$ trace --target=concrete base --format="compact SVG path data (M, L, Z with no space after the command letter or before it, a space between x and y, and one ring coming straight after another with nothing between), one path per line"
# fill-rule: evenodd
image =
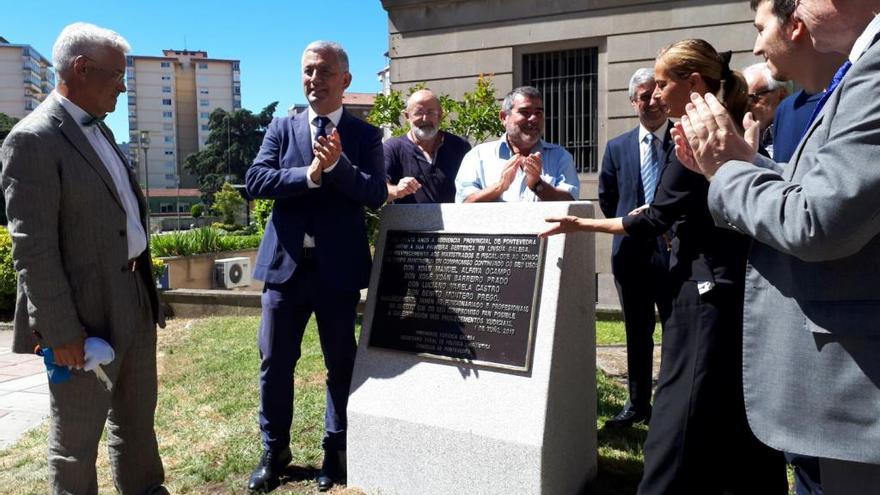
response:
M375 303L372 297L367 302L348 410L348 484L370 493L393 494L575 494L595 477L597 453L596 426L594 237L589 234L551 237L547 242L531 369L525 373L477 366L465 361L445 361L368 346ZM566 215L593 216L590 203L521 203L466 205L403 205L384 208L370 286L372 295L376 293L386 230L392 229L478 233L536 233L545 228L544 217Z

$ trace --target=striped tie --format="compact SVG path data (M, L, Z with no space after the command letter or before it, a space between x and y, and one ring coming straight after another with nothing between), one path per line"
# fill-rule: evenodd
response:
M648 133L643 140L647 145L647 151L642 155L641 166L641 176L645 200L645 204L649 204L653 201L655 192L657 187L658 173L658 156L655 144L656 138L653 133Z

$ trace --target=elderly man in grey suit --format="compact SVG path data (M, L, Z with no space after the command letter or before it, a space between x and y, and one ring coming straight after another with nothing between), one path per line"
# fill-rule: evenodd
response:
M163 321L151 273L144 200L131 169L102 119L115 109L117 98L126 88L124 82L128 44L119 34L82 22L65 27L52 48L59 85L36 110L16 125L0 148L0 160L18 287L14 324L13 352L32 353L36 345L53 350L56 364L71 367L70 379L57 383L50 379L50 422L48 460L52 494L98 494L95 464L99 440L106 421L111 465L116 489L123 494L165 494L164 473L153 425L157 398L156 351L156 324ZM101 337L115 348L115 359L104 369L113 384L111 392L93 373L84 371L84 337Z
M715 222L745 232L757 241L752 250L746 284L744 338L744 390L749 422L758 438L774 448L818 457L825 494L877 493L880 488L880 289L880 135L880 17L880 0L799 0L795 15L807 25L817 51L843 53L849 57L835 76L791 160L779 173L755 166L761 162L753 150L757 132L747 116L748 141L739 138L728 115L714 97L693 95L687 116L676 131L677 152L682 161L710 178L709 203Z

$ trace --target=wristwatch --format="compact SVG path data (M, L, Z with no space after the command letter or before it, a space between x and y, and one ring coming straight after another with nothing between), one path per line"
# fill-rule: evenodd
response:
M531 189L536 195L540 194L545 188L545 185L543 180L539 180Z

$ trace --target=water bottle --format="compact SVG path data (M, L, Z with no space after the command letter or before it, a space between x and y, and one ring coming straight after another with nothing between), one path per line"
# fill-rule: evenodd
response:
M38 354L42 355L47 371L49 381L53 383L62 383L70 379L71 374L69 367L55 364L54 355L51 348L41 348L38 352Z

